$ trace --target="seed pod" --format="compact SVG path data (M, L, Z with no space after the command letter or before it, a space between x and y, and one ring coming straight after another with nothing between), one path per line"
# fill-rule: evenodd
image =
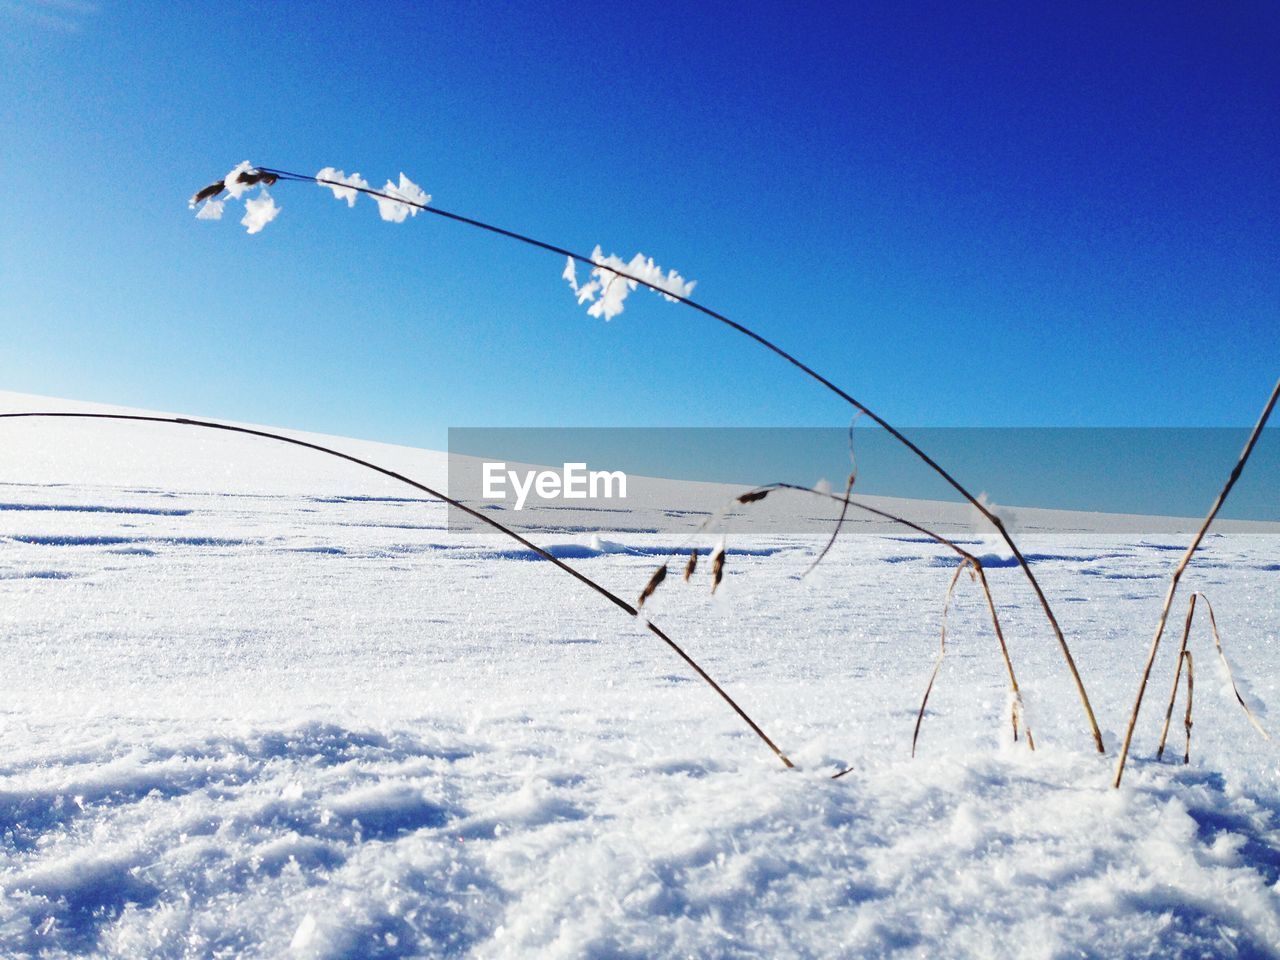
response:
M714 593L722 581L725 558L725 552L723 547L718 547L712 557L712 593Z
M637 608L643 607L645 600L653 594L666 577L668 570L667 564L663 563L654 573L646 585L639 598L637 604Z
M696 569L698 561L698 552L696 548L690 551L689 558L684 569L683 576L684 581L688 582Z
M189 206L193 207L199 203L217 196L225 190L225 183L222 179L203 188L191 197L189 202Z
M772 491L766 489L745 493L737 497L737 502L741 504L745 504L762 500Z

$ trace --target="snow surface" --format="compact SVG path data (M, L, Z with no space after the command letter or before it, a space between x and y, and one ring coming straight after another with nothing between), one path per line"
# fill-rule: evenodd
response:
M1062 621L1108 739L1109 757L1095 755L1055 646L1016 567L989 570L1039 750L1011 741L1002 668L977 596L961 584L949 620L949 646L914 761L909 756L914 715L935 655L943 594L953 565L943 550L908 534L847 537L809 578L797 580L823 542L820 536L729 536L725 585L711 598L702 568L689 586L673 575L644 607L738 699L798 764L788 771L681 662L636 623L511 541L447 531L443 505L351 465L267 441L164 425L0 420L0 955L7 957L749 957L1277 957L1280 940L1280 757L1217 684L1207 624L1198 624L1192 764L1181 766L1181 701L1163 764L1151 759L1172 677L1176 636L1165 642L1122 790L1109 789L1116 748L1168 577L1186 540L1133 535L1026 535L1024 544ZM1275 706L1280 665L1280 542L1270 535L1211 536L1183 583L1211 596L1227 651L1257 699ZM675 538L605 528L597 539L576 524L540 538L580 569L633 599ZM444 455L329 437L333 445L443 485ZM0 393L2 410L76 405Z

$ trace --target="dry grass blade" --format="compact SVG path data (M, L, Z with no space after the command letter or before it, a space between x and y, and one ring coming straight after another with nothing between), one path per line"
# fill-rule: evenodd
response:
M689 557L683 571L683 578L685 582L688 582L696 570L698 562L698 550L695 548L690 550Z
M1157 759L1162 758L1166 745L1182 671L1184 658L1188 651L1187 649L1197 598L1201 595L1194 592L1191 596L1185 621L1180 647L1178 652L1174 680L1157 751Z
M839 516L829 538L815 559L801 576L806 578L824 560L835 543L844 525L850 504L850 498L856 478L856 469L848 475L843 497L841 497L841 508Z
M1010 681L1011 713L1014 741L1018 739L1019 720L1025 732L1029 749L1035 751L1034 735L1027 720L1025 710L1011 657L1005 640L992 594L981 562L975 558L970 559L977 580L983 592L991 619L993 628Z
M947 620L949 608L956 586L963 571L971 566L969 559L962 559L958 565L947 589L942 614L939 653L933 668L918 711L912 738L911 757L915 757L918 738L927 703L943 661L946 650Z
M1193 594L1192 601L1198 596L1203 601L1208 612L1216 649L1235 697L1251 723L1261 736L1268 741L1272 738L1259 721L1240 691L1236 683L1230 662L1227 658L1223 647L1213 608L1208 599L1201 593Z
M616 276L655 291L704 315L757 343L845 402L861 415L865 415L940 477L988 521L1011 552L1036 595L1039 604L1053 632L1071 676L1089 725L1097 752L1104 753L1103 739L1086 691L1063 632L1050 604L1029 564L999 516L897 428L815 369L756 331L700 303L665 289L642 277L620 270L612 270ZM560 246L469 217L365 187L264 167L257 170L282 180L337 186L411 206L430 214L463 224L549 252L593 268L598 266L593 259Z
M0 419L79 419L97 422L108 421L159 423L227 432L267 439L310 450L360 466L407 485L457 509L515 541L587 587L632 617L639 616L639 610L585 574L485 513L404 475L347 453L300 439L266 431L216 422L164 416L103 413L57 412L0 413ZM645 627L688 665L738 716L788 769L794 765L763 730L727 692L675 641L652 622L643 620Z
M1187 703L1184 721L1186 740L1184 755L1184 765L1189 764L1189 756L1192 728L1192 718L1194 677L1193 660L1192 653L1188 650L1181 653L1186 662L1187 674Z
M847 478L839 516L828 540L808 569L801 576L808 576L825 558L835 543L845 523L850 504L849 499L856 481L858 472L854 443L854 429L861 412L857 412L848 427L848 450L851 468Z
M826 491L778 481L763 488L781 490L843 501L844 505L896 523L923 535L955 552L964 562L957 571L956 578L966 562L971 567L983 591L993 628L1010 681L1013 719L1016 734L1018 717L1022 718L1029 749L1035 750L1034 737L1026 721L1020 690L995 603L981 561L954 541L926 527L889 512L855 500L847 494L841 497ZM855 769L850 767L835 773L831 779L839 779Z
M668 570L668 566L665 562L656 570L647 583L639 597L636 606L642 608L645 602L656 590L661 583L665 580Z
M1270 740L1270 736L1257 718L1237 686L1230 663L1225 654L1212 605L1204 593L1194 592L1190 597L1178 659L1173 688L1162 730L1157 755L1158 759L1162 757L1165 748L1184 658L1190 666L1191 653L1188 647L1188 641L1197 601L1202 601L1208 613L1216 649L1237 702L1241 706L1250 722L1264 739Z
M1202 524L1172 575L1147 659L1143 671L1135 701L1127 727L1113 782L1114 788L1120 786L1144 695L1180 580L1190 561L1244 469L1280 395L1280 379L1275 385L1233 469Z

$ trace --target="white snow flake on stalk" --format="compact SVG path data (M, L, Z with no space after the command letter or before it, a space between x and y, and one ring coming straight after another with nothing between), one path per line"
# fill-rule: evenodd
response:
M231 199L240 199L253 185L240 182L238 178L241 173L252 173L255 169L250 162L246 160L237 165L224 177L224 183L228 194Z
M658 290L665 298L674 302L677 297L689 297L697 281L686 280L674 269L664 274L652 259L638 252L629 263L614 254L605 257L597 244L590 259L595 264L586 283L578 285L574 258L569 258L562 275L576 295L580 304L589 302L588 315L608 320L622 312L625 299L642 281Z
M246 200L245 204L246 212L240 223L246 227L249 234L254 234L259 232L280 213L280 208L276 206L273 199L264 187L257 198Z
M279 214L280 209L276 205L266 189L267 185L276 182L276 177L262 172L248 161L243 161L235 166L222 181L218 181L199 191L189 200L189 206L195 208L200 198L206 198L197 211L196 218L202 220L221 220L228 200L239 200L257 185L259 192L255 198L245 200L246 213L240 221L250 234L258 233ZM227 199L216 199L225 190Z
M330 166L322 169L316 175L317 181L337 181L320 183L321 187L331 189L336 199L346 199L349 208L353 207L359 194L355 188L369 189L370 185L358 172L352 174L348 177L342 171ZM337 184L348 184L344 187Z
M410 180L401 172L398 186L389 179L381 191L399 199L389 199L381 197L373 197L379 206L379 214L384 221L400 223L408 216L415 216L420 210L409 203L416 203L424 206L430 202L431 196Z
M224 211L225 201L215 200L207 200L200 207L195 218L202 220L220 220Z

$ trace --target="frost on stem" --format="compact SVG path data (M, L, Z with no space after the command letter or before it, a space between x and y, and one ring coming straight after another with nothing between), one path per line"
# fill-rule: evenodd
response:
M243 161L232 169L223 180L213 183L194 194L189 201L189 207L198 209L195 217L202 220L220 220L228 200L239 200L256 185L259 189L258 196L244 200L246 211L240 222L246 227L249 234L258 233L279 214L279 210L266 188L276 182L276 176L257 169L248 161ZM214 199L226 191L227 200Z
M677 297L687 298L691 293L697 281L687 281L674 270L665 273L651 259L638 252L628 263L613 253L606 258L598 244L594 249L591 259L594 265L587 281L579 286L574 258L568 258L562 277L566 280L577 297L579 304L591 302L588 312L590 316L608 320L622 312L625 299L640 284L629 277L635 277L658 289L666 299L674 302Z
M410 216L414 216L431 201L432 197L401 171L398 184L389 179L379 192L388 196L378 196L371 194L378 206L380 218L385 221L400 223ZM371 190L370 184L357 172L348 176L341 170L329 166L320 170L315 176L318 185L332 191L335 198L346 201L349 208L354 206L360 192Z
M315 175L319 186L331 190L336 199L346 200L349 208L353 207L359 195L357 188L368 189L370 185L357 171L349 176L331 166L322 169Z
M428 205L432 197L410 180L401 172L398 186L389 179L382 189L382 192L422 206ZM380 217L385 221L400 223L408 216L415 216L419 211L418 207L396 200L391 200L381 197L373 197L378 205Z
M250 234L257 233L278 216L280 210L266 188L277 181L277 175L254 167L249 161L243 161L232 169L225 178L202 189L190 198L189 205L200 220L220 220L229 201L244 199L245 213L240 222ZM430 195L401 172L398 183L388 180L380 192L386 196L374 196L381 218L385 221L398 223L415 214L431 200ZM319 185L332 191L336 199L345 200L351 208L362 191L371 191L370 184L358 172L348 176L342 171L330 166L320 170L314 178ZM245 197L254 186L260 189L255 197ZM220 198L225 191L225 199Z

